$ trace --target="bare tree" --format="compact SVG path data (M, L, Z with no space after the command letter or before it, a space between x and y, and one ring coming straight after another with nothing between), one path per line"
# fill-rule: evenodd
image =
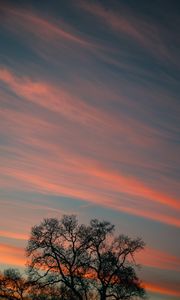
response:
M144 248L144 243L140 238L132 239L124 235L114 236L114 225L105 221L101 222L95 219L90 221L90 225L79 225L76 216L63 216L60 220L54 219L46 219L39 225L33 227L27 249L27 254L29 258L28 267L29 277L30 281L42 288L53 285L60 288L64 287L65 294L63 299L69 299L87 300L93 297L103 300L108 299L117 300L124 299L143 298L145 293L137 276L134 268L135 264L134 256L136 252Z
M61 220L53 219L46 219L38 226L33 227L30 240L29 241L27 249L27 253L30 258L29 268L29 272L31 280L45 286L51 284L63 283L72 293L77 299L82 300L83 298L87 299L88 285L88 281L85 276L88 268L89 260L87 254L88 240L89 236L87 233L88 228L84 225L79 225L75 216L64 216Z
M4 270L4 272L0 274L0 298L4 299L13 300L21 300L25 299L26 296L29 289L29 284L23 277L19 271L19 270L11 268L9 269Z
M110 223L105 221L101 222L95 219L91 221L91 242L88 250L90 253L91 261L90 259L89 269L91 269L95 279L94 282L95 286L98 291L101 300L109 299L133 299L133 297L143 297L145 293L137 276L133 267L135 264L135 259L134 257L135 253L143 249L144 247L144 242L139 238L135 239L131 239L125 235L114 236L114 226Z

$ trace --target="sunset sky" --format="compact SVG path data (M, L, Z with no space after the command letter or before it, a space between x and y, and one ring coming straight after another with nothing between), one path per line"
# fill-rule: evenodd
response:
M14 267L23 268L25 262L24 251L32 226L39 223L44 217L60 217L64 214L77 214L80 222L85 223L94 218L107 220L115 224L118 232L134 237L140 236L146 243L146 250L138 255L137 260L143 267L137 272L145 284L151 300L175 300L180 298L180 204L179 200L180 190L180 98L180 1L151 0L102 0L96 1L80 0L4 1L0 0L0 268Z

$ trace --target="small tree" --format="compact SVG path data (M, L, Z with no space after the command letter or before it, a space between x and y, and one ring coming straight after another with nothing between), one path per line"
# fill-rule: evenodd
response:
M60 220L54 219L46 219L39 225L33 227L27 249L27 254L29 258L29 277L32 282L40 287L54 286L60 289L64 288L64 299L73 299L86 300L96 296L100 300L111 299L117 300L122 299L132 299L135 297L144 298L145 292L141 285L134 268L135 264L134 256L136 252L144 248L144 243L140 238L132 239L124 235L114 236L114 225L106 221L101 222L95 219L91 221L89 226L83 225L79 225L75 216L63 216Z
M25 299L26 296L29 288L29 284L23 277L19 271L19 270L11 268L10 269L6 269L1 275L0 273L0 298L4 299L13 300L21 300Z
M139 238L135 239L131 239L125 235L114 236L114 226L110 223L105 221L101 222L95 219L91 221L91 242L88 249L91 258L90 263L89 269L91 269L95 279L94 282L95 286L98 291L101 300L104 300L108 298L113 299L131 299L136 296L142 297L146 294L142 287L133 267L135 263L134 255L138 251L144 249L144 242Z

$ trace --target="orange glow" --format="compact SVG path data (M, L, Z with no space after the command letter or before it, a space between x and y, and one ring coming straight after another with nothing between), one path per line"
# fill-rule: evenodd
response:
M78 187L72 186L72 188L69 181L68 185L64 182L59 183L51 180L45 177L40 174L28 173L22 170L12 170L14 169L8 170L3 168L5 173L9 176L17 179L24 183L26 188L27 188L41 192L41 193L65 196L71 197L84 200L92 203L102 205L114 209L146 218L156 220L161 222L179 227L180 225L180 220L157 212L154 210L146 210L140 207L135 208L126 206L119 203L119 199L116 201L108 197L97 192L95 193L89 189L87 190Z
M147 247L146 247L142 253L138 253L136 254L137 262L143 265L147 265L146 266L158 268L158 269L171 270L179 271L180 269L180 261L178 257L171 255L168 253L155 249Z
M156 293L172 296L176 296L176 297L180 296L180 291L178 290L171 289L155 284L146 282L144 285L147 290L151 292Z
M4 173L19 180L24 182L28 186L36 190L47 193L52 193L55 195L59 195L70 196L74 198L79 198L83 200L88 201L123 211L129 213L153 219L180 227L180 223L179 219L158 212L157 208L154 209L155 205L159 203L165 205L171 206L175 209L179 208L177 201L158 192L161 198L158 198L156 192L152 191L148 188L144 189L144 183L131 178L126 177L108 170L98 164L98 166L95 161L85 160L76 156L73 157L72 153L65 152L64 149L41 142L38 146L49 149L47 151L53 151L53 157L61 156L59 158L65 162L61 166L61 172L63 169L65 175L67 172L67 163L70 159L70 164L68 167L68 171L72 174L77 173L82 182L87 186L85 174L87 176L88 182L91 177L91 184L97 187L97 192L95 194L90 188L86 189L79 189L79 185L75 185L69 181L68 184L62 179L60 184L57 180L58 168L56 161L52 161L48 166L48 159L45 163L45 165L48 169L52 168L54 173L50 173L48 176L43 173L44 166L44 162L40 156L29 157L30 160L35 162L43 168L35 174L29 171L28 173L24 170L16 170L16 167L8 171L4 165L3 169ZM98 186L100 186L108 192L111 191L115 191L124 193L132 196L137 194L141 197L147 198L152 204L152 210L143 208L140 197L140 207L135 208L130 206L126 206L120 203L119 200L108 198L100 193ZM33 122L35 128L37 123ZM148 190L150 190L150 196L148 193ZM32 142L37 143L34 139Z
M16 266L24 267L26 262L25 253L23 248L12 246L5 244L0 244L0 252L1 254L0 259L0 263L3 264L8 264ZM161 285L158 285L153 283L145 282L144 287L149 291L154 293L158 293L166 295L175 296L179 296L180 294L179 290L174 290L170 288L167 288ZM151 249L147 251L152 253L150 254L156 254L154 255L161 254L165 259L169 256L171 261L172 260L174 264L175 263L177 262L177 258L173 257L173 259L171 256L156 250L152 249ZM142 262L146 265L159 267L159 262L155 259L153 263L149 262L149 256L144 256L140 262ZM88 278L94 278L94 273L90 273L85 276ZM140 256L139 255L138 260L140 260Z
M2 244L1 242L0 247L0 254L1 252L0 259L0 263L2 264L6 264L19 266L24 267L25 265L26 260L25 259L25 253L24 249L20 248L21 247L11 246L6 244Z
M12 238L12 239L27 240L28 238L29 237L25 234L14 232L7 231L1 230L0 231L0 236L3 237Z

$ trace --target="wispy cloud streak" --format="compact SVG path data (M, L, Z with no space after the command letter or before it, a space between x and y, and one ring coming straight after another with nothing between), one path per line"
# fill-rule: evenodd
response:
M110 6L104 6L96 2L80 1L79 6L84 10L95 16L99 22L101 22L111 29L113 33L119 34L119 38L123 39L124 38L136 43L147 51L151 53L160 60L169 61L172 63L176 64L178 60L174 60L173 54L177 56L176 51L172 51L175 49L169 49L167 41L169 33L169 27L166 28L166 38L165 40L164 35L165 35L163 26L159 22L153 23L150 17L146 17L146 19L141 15L137 15L133 12L125 5L124 6L120 4L119 10L117 11Z
M140 264L161 269L164 270L173 270L178 272L180 268L180 262L179 257L174 256L167 253L166 252L151 248L147 247L144 251L143 254L137 254L137 260Z
M103 205L125 212L164 222L172 225L179 226L179 222L176 216L176 211L180 209L180 204L176 199L148 186L145 182L132 176L123 174L120 170L116 171L106 166L105 162L100 163L95 159L81 156L75 151L74 153L65 147L54 141L52 145L43 138L39 143L35 133L37 129L40 134L45 127L47 132L62 133L63 140L68 131L63 129L59 122L55 124L51 122L35 116L29 112L27 116L23 113L17 112L7 109L1 109L1 116L7 126L9 126L15 136L24 137L20 143L30 144L38 150L47 150L48 155L62 161L58 168L54 159L47 163L48 159L46 156L43 158L36 152L35 156L21 151L20 156L25 156L24 161L33 161L33 171L27 171L22 163L19 168L13 161L10 169L7 168L9 158L4 158L4 164L3 171L9 178L13 178L38 191L73 197ZM10 72L5 69L0 69L0 79L19 97L25 101L29 102L58 115L68 122L67 128L71 128L69 122L73 122L87 127L87 130L97 127L100 132L107 132L120 135L127 133L132 129L132 134L130 140L133 136L133 129L136 136L137 134L137 126L141 126L135 121L134 126L127 125L105 112L95 108L63 89L60 89L45 82L33 81L28 78L20 78L16 77ZM70 173L72 180L63 179L60 183L57 179L61 169L64 174L64 178L68 178ZM44 171L45 167L54 171L47 176ZM174 211L174 215L170 216L166 207ZM28 119L29 126L22 127ZM101 193L99 187L106 192ZM116 193L116 196L107 196ZM162 213L163 206L166 212ZM27 139L27 133L31 134ZM78 181L74 178L78 175ZM134 137L131 141L133 145ZM86 186L86 190L85 188L79 186ZM94 193L94 187L97 191ZM127 200L119 200L124 198ZM134 207L135 203L137 208Z
M78 33L73 33L69 32L62 27L68 26L61 20L58 24L53 23L53 21L47 19L39 16L35 13L32 11L27 12L27 10L19 9L17 9L13 7L8 6L4 6L2 9L3 15L4 25L6 24L11 26L13 22L15 23L17 27L22 25L22 23L25 27L26 32L33 32L34 35L41 36L41 38L46 40L50 42L51 41L53 41L58 38L61 39L75 43L79 44L82 46L87 47L92 46L92 44L79 36ZM20 31L23 31L22 27ZM14 30L13 28L10 29ZM72 32L72 27L71 30Z
M0 253L1 251L0 262L1 264L5 264L17 266L24 267L25 263L25 252L22 248L10 245L0 243Z
M21 6L11 1L4 1L0 8L0 38L1 42L0 67L0 164L1 168L0 183L0 248L2 264L23 265L20 247L25 244L31 226L38 224L43 217L60 216L64 213L75 213L85 222L94 216L110 220L129 235L140 235L148 245L143 254L136 258L143 265L145 284L152 296L168 299L178 295L177 276L179 266L177 233L180 226L179 213L180 207L179 196L180 192L179 179L179 132L180 128L179 119L180 110L179 101L179 39L177 30L179 23L175 6L162 1L137 4L132 1L103 1L75 1L57 3L56 9L46 2L42 6L33 1Z
M180 295L180 291L178 290L173 289L165 287L166 286L162 286L155 283L150 283L146 282L145 284L145 288L149 291L151 292L160 294L169 296L174 297L172 296L179 297Z

